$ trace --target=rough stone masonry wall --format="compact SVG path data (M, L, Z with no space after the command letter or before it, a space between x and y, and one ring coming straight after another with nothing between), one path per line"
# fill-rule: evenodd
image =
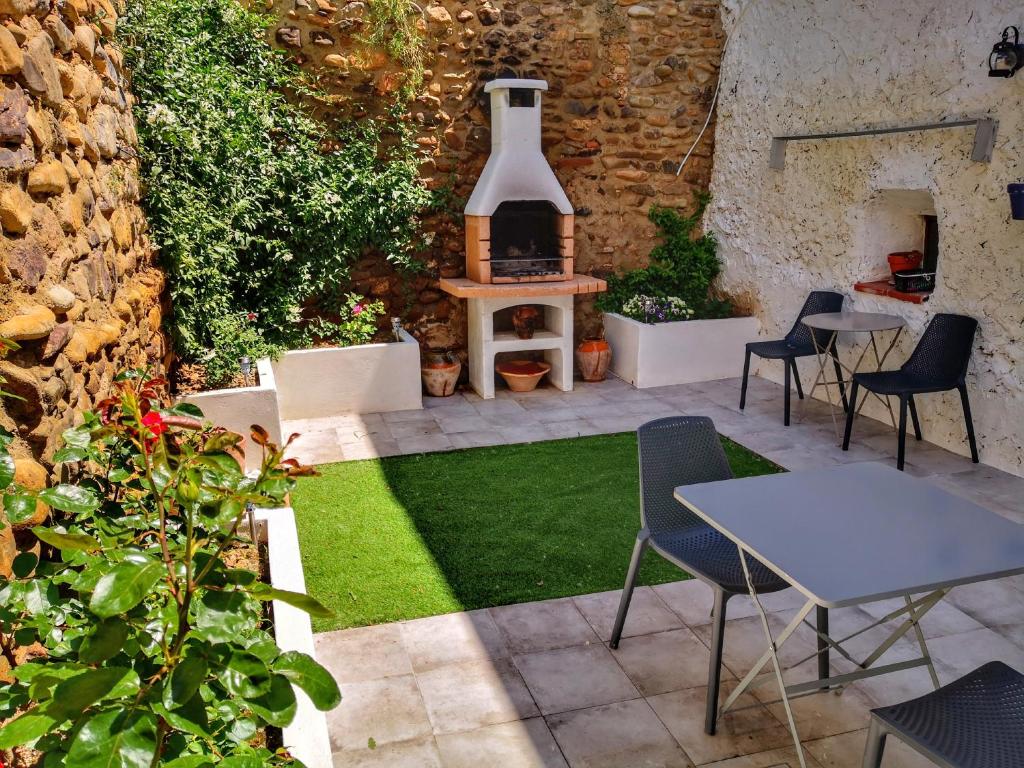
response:
M459 347L465 344L465 309L437 289L437 278L464 276L465 256L461 211L490 153L489 100L482 90L485 82L500 76L546 79L551 90L544 95L543 146L576 211L576 271L599 275L644 264L655 239L646 215L651 203L690 209L694 191L707 187L711 165L711 138L705 138L681 179L675 177L676 166L704 122L716 75L722 40L717 2L710 0L582 0L539 2L528 0L445 0L424 4L423 26L428 48L423 90L410 109L424 155L423 174L432 189L454 182L452 215L438 215L426 224L433 243L424 256L431 271L409 284L374 257L357 265L354 275L357 290L385 299L391 312L402 315L428 347ZM292 50L345 105L381 106L398 83L397 68L382 55L362 52L358 37L366 32L367 3L362 0L271 0L281 20L273 35L279 45ZM590 301L578 302L577 333L594 330L600 321Z
M938 312L965 313L981 321L968 383L983 462L1024 475L1024 222L1011 220L1006 184L1024 180L1024 75L1007 80L987 77L986 59L1005 25L1024 25L1020 0L906 0L895 14L885 2L839 3L829 0L728 0L726 26L732 35L725 61L717 131L712 205L705 222L718 236L726 264L725 289L754 294L765 333L775 336L790 325L807 291L819 287L844 291L855 309L901 314L910 324L888 365L904 361L932 315ZM853 283L885 272L885 221L877 214L881 190L923 190L933 198L939 225L938 287L928 303L919 306L851 291ZM893 126L988 115L999 119L999 134L991 164L971 162L972 128L790 144L784 171L770 170L768 160L771 136L875 126ZM926 439L963 454L968 453L960 406L955 394L917 398ZM781 366L766 364L761 373L781 381ZM751 7L736 28L737 5Z
M17 480L38 487L46 481L48 461L77 411L89 408L109 390L112 379L120 370L162 360L164 346L159 331L162 277L152 266L152 255L137 202L139 194L134 147L136 138L118 52L108 43L118 16L109 0L0 0L0 334L21 346L0 363L5 389L23 398L0 401L0 424L16 434ZM10 527L0 531L0 556L12 546Z

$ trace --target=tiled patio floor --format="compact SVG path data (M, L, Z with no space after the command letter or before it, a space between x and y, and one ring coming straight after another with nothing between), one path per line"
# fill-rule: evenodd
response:
M553 767L715 766L719 768L796 768L795 758L771 684L747 699L754 707L725 716L715 737L702 734L711 591L697 581L637 589L620 648L612 652L606 645L618 597L618 591L430 618L317 635L318 655L340 681L345 700L329 717L336 766ZM851 452L840 451L827 407L815 401L795 410L793 427L781 427L781 387L761 379L752 380L746 413L737 411L738 382L731 380L640 391L614 380L564 393L549 390L482 401L470 394L428 403L426 410L287 425L305 435L295 446L297 456L315 463L404 453L629 431L651 418L684 413L712 416L719 431L793 471L851 461L894 461L895 437L889 426L860 418ZM1000 659L1024 671L1024 577L958 588L921 622L943 683L989 660ZM931 689L926 670L915 669L859 683L840 696L829 694L799 699L794 706L810 765L820 768L854 768L860 765L868 708L912 697ZM1024 524L1024 480L926 444L909 440L907 470ZM763 636L749 599L731 600L725 646L726 678L743 675L763 648ZM832 612L833 632L868 623L893 607L881 604ZM788 590L764 600L777 630L789 619L800 599ZM885 767L930 765L894 742L887 751ZM809 629L784 647L783 660L795 660L814 651ZM904 638L883 659L896 661L915 651ZM882 630L873 630L853 647L864 652ZM622 561L607 566L624 572L630 553L622 552Z

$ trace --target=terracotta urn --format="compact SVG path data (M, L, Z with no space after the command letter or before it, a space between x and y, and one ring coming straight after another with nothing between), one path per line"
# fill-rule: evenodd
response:
M585 338L578 346L576 352L577 363L584 381L591 382L604 381L612 356L611 347L604 338Z
M514 328L517 335L520 339L532 339L536 328L537 322L540 314L536 308L527 305L523 305L515 308L512 319Z
M514 392L528 392L535 389L543 376L547 374L551 368L550 364L543 362L536 362L528 360L514 360L496 364L496 369L506 382L510 390Z
M436 397L447 397L454 394L462 366L461 362L455 354L450 352L433 352L426 355L425 359L421 364L421 376L428 395Z

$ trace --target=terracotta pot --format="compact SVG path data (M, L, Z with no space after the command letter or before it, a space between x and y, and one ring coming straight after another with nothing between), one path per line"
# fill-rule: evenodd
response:
M506 382L510 390L514 392L528 392L534 390L543 376L549 372L551 367L548 363L525 360L515 360L496 364L496 369Z
M583 380L589 382L598 382L604 380L612 358L611 347L604 338L587 338L580 343L576 351L576 358Z
M512 319L514 328L518 337L525 340L532 339L534 334L539 314L538 310L531 306L524 305L518 307L514 310Z
M462 366L458 358L450 354L430 354L421 365L421 375L425 389L430 396L439 397L447 397L454 394Z
M889 254L887 258L892 273L909 270L917 269L923 261L923 254L919 251L909 251L905 252L897 252Z

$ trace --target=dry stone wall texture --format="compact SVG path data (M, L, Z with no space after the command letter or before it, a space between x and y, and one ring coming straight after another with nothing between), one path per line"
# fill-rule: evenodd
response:
M730 41L724 62L711 205L705 223L718 236L725 261L725 289L751 295L766 334L779 334L789 326L808 289L831 288L845 292L855 309L901 314L910 324L888 365L905 361L931 316L938 312L965 313L981 321L968 383L983 462L1024 475L1024 222L1011 220L1006 184L1024 180L1024 77L989 79L985 60L1004 26L1024 23L1018 0L978 0L968 5L956 0L907 0L896 12L885 2L837 3L830 0L743 1L749 9L736 27L738 0L728 0L726 18ZM904 216L885 212L885 202L932 200L939 227L938 287L928 303L919 306L851 291L854 282L886 274L885 254L905 247ZM998 138L991 164L971 162L972 129L961 129L789 144L785 171L770 170L768 160L771 136L922 123L987 115L999 120ZM923 396L917 400L926 438L961 454L967 453L960 403L955 394ZM761 372L781 382L782 368L766 363ZM879 406L870 402L867 409L881 417ZM853 351L844 339L844 352L852 359Z
M551 90L544 97L543 146L576 210L576 271L597 275L645 264L655 236L645 214L653 203L690 209L694 191L707 186L711 168L711 140L705 138L682 177L676 178L676 166L704 122L715 81L722 40L717 2L702 0L572 0L546 3L527 0L445 0L425 3L421 21L427 49L423 87L409 110L423 156L422 174L432 188L452 187L450 211L427 222L432 244L424 256L430 271L408 283L374 257L357 265L354 275L357 289L387 302L390 312L406 317L427 346L463 346L466 332L463 308L438 290L438 278L464 276L465 256L461 211L490 152L489 103L482 86L498 76L547 79ZM339 110L379 109L402 81L401 69L380 52L366 51L359 41L367 32L368 6L363 0L272 0L269 4L281 18L272 38L300 60L328 90L338 95ZM589 300L578 304L578 332L592 330L600 321Z
M160 334L162 277L155 268L138 201L136 138L120 55L110 43L118 13L108 0L0 0L0 323L0 334L21 346L0 363L0 372L7 380L6 389L23 399L5 399L0 407L0 424L17 434L18 478L37 486L47 479L44 468L77 411L89 408L108 392L113 378L122 369L162 362L165 346Z

